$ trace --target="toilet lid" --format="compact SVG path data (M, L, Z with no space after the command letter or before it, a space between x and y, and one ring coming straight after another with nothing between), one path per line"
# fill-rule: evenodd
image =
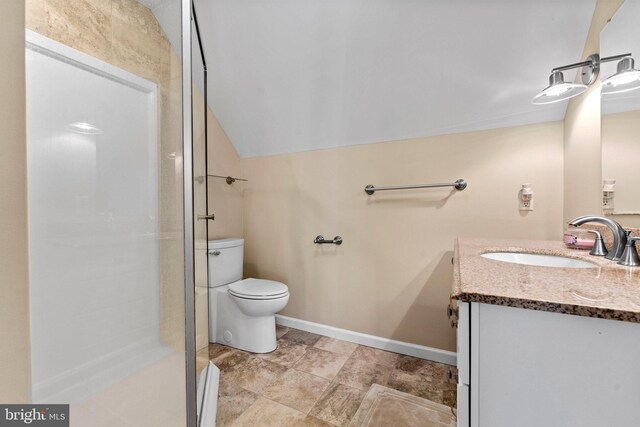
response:
M244 298L257 299L272 299L284 296L288 293L288 287L282 283L274 281L250 278L229 284L229 293L232 295Z

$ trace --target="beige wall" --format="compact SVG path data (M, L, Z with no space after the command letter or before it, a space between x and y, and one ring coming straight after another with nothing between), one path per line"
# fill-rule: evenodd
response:
M640 161L640 144L638 140L640 133L640 110L634 110L625 112L606 115L602 116L602 168L603 178L617 179L614 206L616 212L640 213L640 174L638 161Z
M224 179L209 177L207 181L208 205L207 213L215 213L215 221L208 221L208 240L232 237L243 237L243 202L242 195L243 185L239 180L229 186ZM207 152L207 166L209 174L238 177L241 175L240 158L211 110L207 108L208 141ZM208 345L208 289L207 276L198 273L206 273L206 268L199 268L199 262L207 262L206 253L207 242L199 242L205 250L205 255L201 260L196 253L196 344L198 351ZM198 98L197 104L202 105L200 92L194 89L194 98ZM194 133L204 129L199 123L194 123ZM203 155L201 159L194 159L196 167L205 160ZM198 221L195 227L204 226L204 221ZM202 235L196 230L197 239ZM194 104L194 113L198 108Z
M242 160L243 174L249 179L244 192L245 210L245 275L282 281L290 287L291 299L282 314L306 320L379 336L454 351L455 334L445 313L451 288L453 240L457 236L469 236L560 239L562 231L562 170L563 130L561 121L545 124L308 152ZM450 181L463 177L469 184L466 190L455 193L447 189L381 192L369 197L362 191L365 185L406 184ZM525 214L519 212L517 195L522 183L533 183L535 211ZM340 234L344 240L343 246L313 245L313 239L318 233L330 238Z
M209 212L215 213L217 219L209 222L209 239L215 239L244 236L243 223L243 191L245 184L239 180L229 186L223 178L208 178L208 194ZM224 176L242 177L240 158L212 111L208 108L208 174Z
M161 266L161 327L163 340L178 350L184 349L184 300L182 219L183 193L181 153L182 149L182 88L180 59L172 52L170 44L158 22L148 8L133 0L26 0L26 27L43 35L156 83L159 87L160 133L160 228L163 235L160 248Z
M564 120L564 220L568 221L578 216L588 214L594 214L598 215L602 213L601 190L602 186L601 165L600 92L600 85L599 80L590 87L586 93L570 100ZM624 0L598 0L582 56L584 58L599 51L600 32Z
M194 140L196 144L194 148L194 167L197 175L204 171L204 161L207 161L208 174L227 176L240 177L241 173L240 158L210 108L207 108L207 129L208 143L206 160L203 151L199 148L205 146L197 143L204 138L204 123L202 111L203 101L201 92L194 85ZM207 200L208 206L207 213L215 213L215 221L208 221L208 240L232 237L243 237L243 182L237 181L231 185L226 183L225 179L209 177L207 183L208 196ZM203 258L199 256L196 249L196 345L198 350L208 346L208 286L205 266L200 268L200 263L207 261L206 254ZM204 212L204 207L198 204L206 200L198 195L199 181L195 188L196 194L194 201L196 212ZM205 221L197 221L195 225L196 240L200 239L203 234L200 228L205 226ZM207 241L197 241L196 246L206 249Z
M0 356L0 403L27 403L30 384L30 356L28 263L26 147L25 99L24 2L20 0L3 0L0 4L0 56L4 62L0 87L0 138L2 149L0 157L0 261Z
M170 45L161 27L149 9L134 0L26 0L26 25L29 29L109 63L157 83L163 83L163 89L168 89L168 80L179 78L179 59L171 53Z

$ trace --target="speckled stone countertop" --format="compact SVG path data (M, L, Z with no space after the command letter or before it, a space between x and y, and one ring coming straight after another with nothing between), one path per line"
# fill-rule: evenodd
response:
M640 323L640 268L624 267L602 257L593 257L586 251L566 248L562 241L509 240L457 238L455 244L452 298L459 301L476 302L554 312ZM524 252L537 254L556 255L585 260L598 266L594 268L565 268L530 266L487 259L479 255L489 252Z

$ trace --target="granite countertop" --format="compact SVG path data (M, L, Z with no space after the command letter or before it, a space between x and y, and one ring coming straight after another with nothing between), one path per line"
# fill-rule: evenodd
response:
M476 302L538 310L640 323L640 269L621 266L610 260L589 255L588 251L569 249L560 241L479 239L457 238L455 244L452 299L467 302ZM484 258L479 255L489 252L522 252L562 256L589 261L598 266L594 268L565 268L530 266L504 262Z

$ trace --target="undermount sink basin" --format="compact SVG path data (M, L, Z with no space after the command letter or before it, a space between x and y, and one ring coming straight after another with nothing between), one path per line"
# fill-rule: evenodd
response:
M566 257L549 255L545 255L525 253L499 252L495 253L487 253L481 254L482 257L494 260L505 262L525 265L562 268L591 268L596 267L596 265L586 261Z

